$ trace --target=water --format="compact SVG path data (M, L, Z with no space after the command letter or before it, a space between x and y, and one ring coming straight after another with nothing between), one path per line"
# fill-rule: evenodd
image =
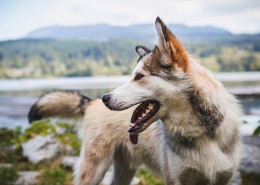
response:
M25 128L29 126L27 118L28 113L33 103L37 100L39 96L48 92L50 91L48 90L33 90L29 91L13 91L1 92L0 95L0 127L14 128L17 126L21 126ZM86 90L81 90L81 92L88 95L89 97L94 98L99 98L103 95L111 90L112 89L90 89Z
M14 128L17 126L28 127L27 115L31 105L36 101L39 96L54 89L78 89L85 94L92 98L99 98L112 89L126 82L129 78L127 75L122 77L113 77L83 78L70 78L48 79L32 79L10 80L0 80L0 127ZM241 73L234 75L234 73L228 74L216 74L217 78L224 82L230 92L237 95L244 109L246 114L251 114L260 116L260 72L247 75L245 73Z

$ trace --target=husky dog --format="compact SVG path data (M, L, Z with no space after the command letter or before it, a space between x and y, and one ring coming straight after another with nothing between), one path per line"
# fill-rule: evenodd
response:
M98 99L93 100L75 91L55 91L42 96L32 107L29 113L29 122L47 117L60 117L71 118L84 117L84 123L80 133L82 140L82 147L79 161L75 168L75 185L98 185L102 180L109 166L113 164L113 177L111 185L129 185L139 165L144 164L162 176L166 185L227 185L239 164L239 152L240 140L239 127L241 110L237 100L230 94L226 90L220 82L216 80L210 72L192 59L181 44L161 20L157 17L155 24L158 40L157 45L151 50L142 46L137 46L136 50L140 57L133 73L131 80L122 86L103 96L102 101Z

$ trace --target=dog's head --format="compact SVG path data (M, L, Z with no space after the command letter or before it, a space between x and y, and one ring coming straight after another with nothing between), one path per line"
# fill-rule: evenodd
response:
M169 109L178 105L183 97L183 91L187 89L187 73L189 69L189 57L182 45L165 25L160 18L157 18L155 24L158 40L157 44L153 50L147 48L142 46L137 46L136 51L140 57L134 70L130 81L120 87L117 88L111 92L103 96L103 101L108 108L112 110L123 110L133 106L133 105L140 104L135 110L132 115L129 132L130 134L135 135L143 131L151 124L157 120L164 117Z

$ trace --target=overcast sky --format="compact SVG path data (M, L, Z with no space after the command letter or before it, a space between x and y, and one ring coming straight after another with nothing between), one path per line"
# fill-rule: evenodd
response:
M24 36L33 30L52 25L78 25L104 23L116 25L126 25L144 23L153 23L157 15L160 16L167 24L172 23L182 23L188 25L211 25L224 28L234 33L255 33L260 32L260 0L0 0L0 40L14 39Z

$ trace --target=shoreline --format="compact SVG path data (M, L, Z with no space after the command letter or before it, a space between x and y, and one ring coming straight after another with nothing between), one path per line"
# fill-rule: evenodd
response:
M17 91L47 90L54 89L67 89L68 87L71 89L110 89L115 88L123 84L128 81L132 77L128 76L101 76L97 77L73 77L51 78L27 79L0 79L0 92ZM231 93L237 95L249 94L260 95L260 72L234 72L226 73L214 73L215 77L219 80L224 83L224 84Z

